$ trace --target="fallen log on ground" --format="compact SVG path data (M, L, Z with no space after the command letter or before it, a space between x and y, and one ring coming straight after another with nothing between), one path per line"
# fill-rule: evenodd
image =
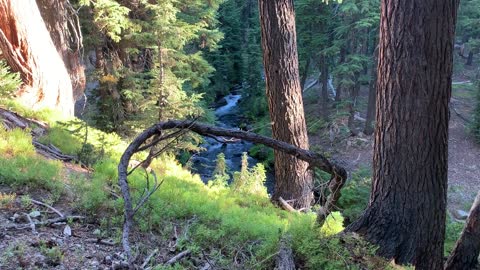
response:
M31 128L35 126L39 127L41 129L45 130L49 127L48 126L47 124L37 120L31 119L21 116L18 114L12 111L6 109L0 108L0 118L2 118L2 121L6 129L20 128L23 129L27 128ZM33 128L32 131L33 133Z
M10 130L15 129L13 128L27 129L27 128L31 130L32 139L32 143L34 146L37 153L45 157L50 159L59 160L63 162L71 162L80 164L85 167L76 157L68 155L63 154L60 149L51 144L47 145L41 143L36 139L42 136L48 131L49 127L46 123L36 120L24 117L12 111L0 108L0 119L5 129Z
M311 151L299 148L287 143L246 131L222 128L190 121L171 120L158 123L145 130L136 137L129 145L122 156L118 168L119 178L119 182L124 200L124 223L122 239L122 245L130 264L132 265L132 256L129 241L129 235L133 222L133 217L135 213L132 203L127 178L130 173L137 167L144 165L149 165L148 162L152 157L147 158L147 162L141 162L130 171L128 171L128 166L131 158L135 153L146 150L157 143L171 138L176 139L187 131L190 131L206 137L225 138L224 141L227 142L233 138L247 141L258 144L262 144L273 149L295 156L297 158L309 163L309 169L317 168L332 175L329 184L330 192L332 192L328 198L327 203L322 206L317 221L322 225L326 217L333 209L340 196L340 190L343 186L347 178L347 174L344 168L330 161L322 155ZM172 129L180 130L167 135L162 134L163 131ZM151 138L155 138L153 142Z

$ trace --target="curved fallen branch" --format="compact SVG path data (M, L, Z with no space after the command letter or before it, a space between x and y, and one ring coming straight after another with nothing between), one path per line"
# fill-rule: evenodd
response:
M347 178L347 174L344 168L330 161L322 155L311 151L299 148L287 143L246 131L222 128L198 123L194 121L187 121L171 120L158 123L145 130L136 137L130 144L122 155L118 168L119 178L119 182L124 200L124 223L122 239L122 245L131 266L132 264L132 256L129 241L129 235L132 224L135 211L132 204L127 178L129 174L128 167L131 157L136 153L154 145L149 140L153 137L161 138L162 131L172 129L188 130L203 136L214 137L223 137L225 142L232 140L232 138L239 139L266 146L293 156L306 162L309 163L309 169L317 168L332 175L329 185L331 193L325 205L321 207L321 212L317 220L322 224L324 219L332 210L340 195L340 190L343 186ZM172 136L166 135L162 135L166 138L171 138ZM184 134L178 131L171 134ZM161 142L158 139L154 141Z
M30 199L30 201L34 204L40 205L45 207L51 210L61 217L62 218L64 217L64 213L63 215L60 211L49 205L40 201L34 200L35 199Z

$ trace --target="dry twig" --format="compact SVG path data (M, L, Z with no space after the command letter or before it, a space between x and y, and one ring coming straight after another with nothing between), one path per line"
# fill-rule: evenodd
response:
M51 210L61 217L63 218L64 216L60 211L51 206L40 201L34 200L35 199L30 199L31 202L35 204L43 206Z

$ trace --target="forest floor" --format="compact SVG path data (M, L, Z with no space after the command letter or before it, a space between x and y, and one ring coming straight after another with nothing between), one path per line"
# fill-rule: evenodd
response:
M475 103L476 87L469 81L469 76L460 75L454 76L451 103L451 114L449 130L449 152L448 177L449 181L448 196L448 209L454 217L459 218L459 210L468 212L480 186L480 144L476 143L469 132L468 121L471 121ZM338 134L331 144L328 131L326 128L309 137L312 146L319 145L337 161L345 167L349 173L362 168L371 168L373 156L373 145L374 137L365 135L361 132L364 126L364 122L357 120L356 124L358 135L352 137L347 134ZM360 93L357 109L361 117L365 118L368 95L368 87L362 87ZM335 117L336 124L346 130L347 120L346 116ZM307 101L306 106L307 115L315 112ZM316 92L320 90L315 87L308 91Z
M65 192L57 199L52 199L51 193L36 186L29 188L0 185L0 269L122 269L123 256L121 247L118 243L120 229L103 217L109 215L100 209L93 215L84 215L84 219L78 220L69 217L83 214L78 212L78 195L68 187L68 178L75 178L80 175L83 180L91 182L92 173L74 164L62 163L66 185ZM453 215L458 210L468 211L480 184L480 145L476 144L468 131L468 122L474 107L476 89L468 82L468 78L459 76L454 78L455 83L453 90L449 145L449 175L448 206ZM370 167L372 162L373 136L367 136L360 133L354 137L345 132L346 120L345 114L339 109L332 113L339 132L331 143L328 129L314 128L317 110L316 97L318 89L313 88L306 92L306 108L307 122L311 120L309 127L312 150L319 149L342 164L350 174L356 170ZM176 245L178 236L184 234L185 238L192 222L200 222L201 218L177 220L170 234L167 228L159 227L166 235L147 233L133 235L139 257L140 264L149 258L145 265L162 265L182 250ZM269 203L262 207L257 206L250 211L240 212L252 206L242 200L240 206L234 209L244 219L249 212L256 221L258 216L253 216L259 209L270 213L272 207ZM196 257L192 255L189 260L198 260L193 269L218 269L210 266L209 255L203 251ZM367 94L367 89L362 87L357 109L361 117L365 117ZM231 208L233 204L214 206L212 213ZM191 201L201 205L211 202L206 198L199 199L191 197ZM175 192L171 199L179 197L177 204L183 200L175 188ZM223 244L232 239L226 236L221 240L214 240ZM51 207L31 202L35 201L47 203L59 213L54 212ZM364 122L357 120L358 132L362 129ZM198 190L186 190L184 194L197 194ZM148 256L154 249L158 251L153 258ZM213 230L204 233L214 235L218 232ZM170 196L166 187L162 195ZM210 238L206 237L209 247L216 244L210 244ZM67 216L62 220L58 220L60 215ZM203 183L198 189L204 191ZM198 214L203 215L198 205ZM14 194L15 198L9 198L9 194ZM247 219L247 224L255 222ZM227 224L236 224L236 220ZM252 241L252 246L258 245ZM206 267L202 267L206 260ZM250 269L240 267L236 269ZM221 254L220 258L227 257Z

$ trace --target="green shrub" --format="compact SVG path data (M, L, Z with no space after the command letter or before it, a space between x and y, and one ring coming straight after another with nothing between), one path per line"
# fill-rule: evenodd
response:
M21 104L17 101L12 99L0 99L0 105L5 108L14 111L20 115L24 117L34 119L45 122L49 124L53 124L57 121L65 120L65 116L63 114L53 110L49 109L34 110Z
M371 188L371 173L370 169L366 168L361 168L356 171L352 173L351 177L346 184L342 190L340 199L338 205L342 210L343 215L347 224L351 223L359 217L367 206L369 201Z
M253 168L248 168L248 157L246 152L244 152L242 156L241 172L235 172L233 176L233 181L231 185L231 189L236 192L252 194L265 197L268 197L267 190L265 186L266 176L266 172L264 166L260 163L256 164Z
M103 160L93 167L94 171L90 179L85 179L81 177L73 180L75 194L78 194L78 198L77 207L81 210L95 216L110 217L121 214L121 209L118 209L118 205L117 199L111 193L115 193L120 194L118 186L116 184L118 177L117 169L118 163L114 160Z
M57 195L63 190L62 175L62 166L61 162L48 160L36 154L31 137L28 130L14 129L10 131L0 129L0 183L17 187L22 186L37 187L44 188L53 192Z
M55 266L60 265L64 258L64 254L60 248L55 246L49 247L44 243L43 242L40 246L40 250L41 252L46 258L47 263L53 266Z
M8 98L12 96L13 92L19 88L22 82L18 73L12 73L6 63L2 60L0 60L0 98Z
M208 182L208 186L211 187L222 189L227 187L228 186L228 182L230 178L228 174L228 168L226 163L225 156L223 153L219 153L217 157L216 164L215 168L213 172L213 179L209 181Z
M70 132L63 128L56 126L49 129L47 134L39 138L39 142L45 144L51 144L60 149L62 153L70 155L74 155L78 154L82 146L81 142L70 133Z
M444 256L448 256L453 249L456 243L460 236L462 231L465 224L455 221L451 220L451 218L447 218L446 227L445 239L444 246Z
M28 130L23 130L18 128L8 131L0 127L0 153L2 157L13 157L19 155L35 155L35 150L32 144L32 138Z
M56 195L59 195L63 189L62 174L62 162L47 160L37 155L31 156L18 155L14 157L0 157L0 183L16 187L21 186L25 186L39 188L44 188L51 191Z
M274 163L274 151L270 148L263 145L257 144L250 148L249 153L249 155L260 161L264 164L265 167L272 168Z

